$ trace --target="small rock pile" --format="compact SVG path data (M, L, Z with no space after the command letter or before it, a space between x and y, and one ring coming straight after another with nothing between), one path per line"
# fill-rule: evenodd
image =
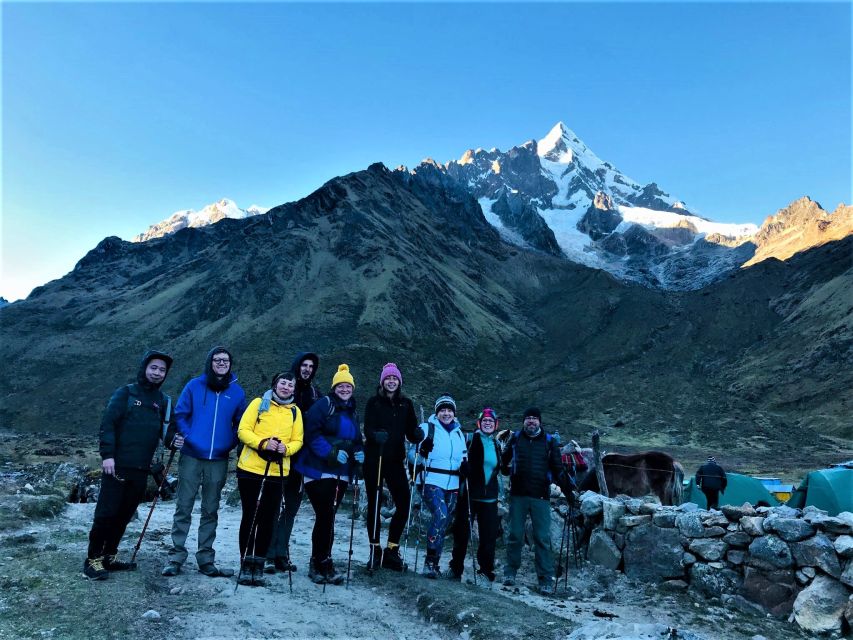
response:
M755 604L778 617L788 616L802 628L815 633L839 633L845 625L853 626L853 513L845 512L831 518L826 512L811 506L802 510L785 507L722 506L721 510L704 511L692 503L675 506L662 506L653 498L606 497L587 491L581 497L581 511L588 522L595 523L589 540L588 559L592 562L624 573L631 578L664 583L668 588L679 589L691 588L709 597L717 597L739 608L755 608Z

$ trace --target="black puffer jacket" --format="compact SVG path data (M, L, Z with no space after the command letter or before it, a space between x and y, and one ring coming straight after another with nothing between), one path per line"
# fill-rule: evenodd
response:
M152 385L145 376L145 370L151 360L156 358L163 359L169 370L173 358L162 352L151 350L144 355L137 376L137 382L117 388L108 402L101 424L99 435L99 448L102 459L114 458L116 467L126 467L139 469L149 469L161 435L163 423L166 419L167 396L159 390L161 385ZM174 409L168 420L174 424Z
M710 490L716 490L725 491L727 484L727 477L725 471L717 463L708 462L699 468L695 478L696 484L702 488Z
M296 356L291 365L290 372L294 374L296 381L294 396L294 402L299 408L304 416L307 412L316 401L323 396L318 387L313 382L319 367L319 358L316 353L308 352L301 352ZM314 364L314 370L308 381L302 379L300 373L300 367L302 362L307 359L311 360Z
M393 400L380 391L368 400L365 411L364 430L366 440L365 453L368 465L379 457L380 447L375 438L375 432L380 431L387 432L388 438L382 450L383 464L401 464L405 457L405 438L414 443L419 442L421 435L412 401L398 392Z
M510 495L546 499L550 497L550 484L554 482L562 487L565 483L558 446L541 430L536 437L531 438L523 431L514 435L503 454L501 464L501 473L511 476Z

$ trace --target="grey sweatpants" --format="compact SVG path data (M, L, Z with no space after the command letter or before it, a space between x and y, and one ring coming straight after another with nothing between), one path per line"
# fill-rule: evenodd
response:
M179 462L178 481L175 510L172 528L172 548L169 554L169 562L184 563L188 555L186 541L192 521L192 512L196 496L201 488L201 512L198 534L198 547L196 558L198 566L214 562L215 554L213 547L215 539L221 493L226 480L228 460L200 460L187 455L182 455Z

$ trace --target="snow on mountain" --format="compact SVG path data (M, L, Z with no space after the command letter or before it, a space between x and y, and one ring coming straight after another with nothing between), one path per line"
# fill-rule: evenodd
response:
M658 228L692 228L697 234L696 239L712 234L717 234L730 238L740 238L744 236L751 236L758 232L758 226L751 223L740 224L736 223L716 223L697 216L680 214L669 211L661 211L640 207L619 206L618 209L624 221L618 225L615 231L622 233L633 224L638 224L651 229Z
M246 209L240 209L233 200L225 198L219 201L208 205L198 211L191 209L177 211L168 218L156 224L150 226L148 230L134 237L132 242L142 242L167 235L188 227L197 228L213 224L225 218L240 219L265 213L269 209L255 204Z

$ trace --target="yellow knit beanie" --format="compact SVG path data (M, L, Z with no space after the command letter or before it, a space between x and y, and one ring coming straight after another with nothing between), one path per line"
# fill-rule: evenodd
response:
M337 371L332 380L332 390L337 385L341 383L348 383L355 387L354 379L349 370L349 366L346 364L340 364Z

